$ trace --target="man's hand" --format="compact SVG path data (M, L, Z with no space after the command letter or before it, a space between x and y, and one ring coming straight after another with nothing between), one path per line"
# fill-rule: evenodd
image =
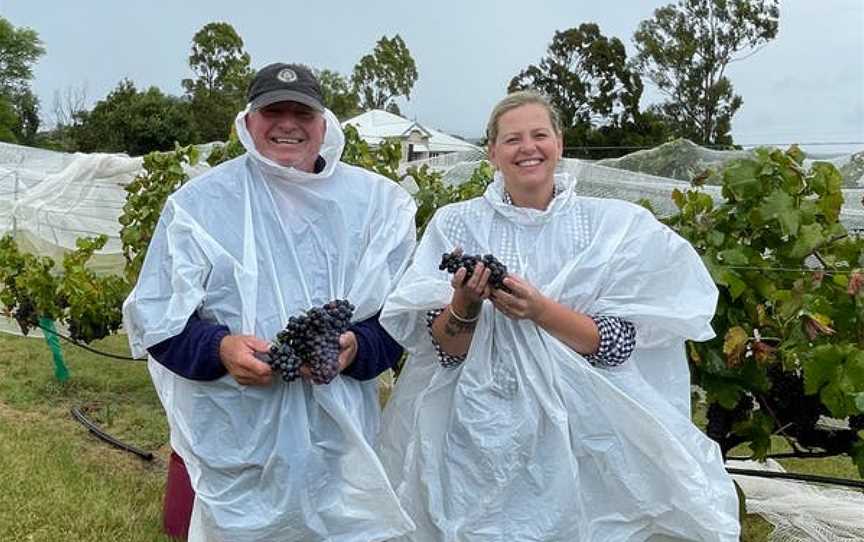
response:
M266 363L261 361L255 357L255 353L267 353L269 349L268 343L254 336L240 335L227 335L221 341L219 347L219 356L227 370L240 385L257 385L262 386L271 384L272 368Z
M338 359L339 361L339 371L340 373L349 367L354 361L356 357L358 349L358 345L356 336L353 331L348 331L339 336L340 352Z

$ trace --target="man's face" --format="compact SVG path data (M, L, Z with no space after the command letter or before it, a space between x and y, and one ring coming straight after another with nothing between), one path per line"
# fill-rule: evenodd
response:
M321 113L303 104L290 101L283 101L266 106L247 115L246 124L257 150L264 156L283 166L290 166L302 171L313 172L316 161L323 143L325 131L325 119Z

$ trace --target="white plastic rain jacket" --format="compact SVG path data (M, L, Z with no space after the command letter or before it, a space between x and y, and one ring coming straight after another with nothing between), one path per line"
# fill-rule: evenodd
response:
M204 318L227 326L233 334L251 334L270 341L290 316L335 298L346 298L356 306L355 321L373 317L405 268L415 243L414 202L403 189L383 177L339 162L345 139L334 115L326 111L326 135L321 154L327 166L316 175L280 166L257 153L245 124L245 112L237 116L236 129L247 153L190 181L168 199L135 288L124 305L125 324L134 356L144 356L147 348L180 333L195 310ZM197 497L189 539L226 542L295 541L379 541L410 531L414 527L400 506L371 445L380 425L376 381L362 382L340 376L328 385L314 386L298 380L287 385L275 376L272 386L241 386L229 375L212 382L189 381L169 371L150 358L149 369L170 423L171 443L184 459Z
M556 183L565 188L544 211L505 205L500 177L479 198L441 208L429 224L409 269L387 301L380 322L411 353L384 414L378 450L394 488L418 529L404 540L457 542L528 541L545 542L738 541L737 496L716 444L703 435L689 420L689 376L683 349L685 339L705 340L715 336L710 326L717 298L716 288L692 247L642 208L622 201L577 197L568 178L557 177ZM624 366L592 368L583 357L528 320L512 321L485 302L466 359L457 369L440 366L425 323L426 311L445 306L453 296L448 274L438 269L442 254L461 245L467 254L492 254L551 298L585 314L620 316L637 326L637 348Z

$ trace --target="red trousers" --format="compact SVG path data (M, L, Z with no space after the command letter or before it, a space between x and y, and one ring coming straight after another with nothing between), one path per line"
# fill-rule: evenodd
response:
M169 461L165 497L163 507L163 527L166 534L172 538L187 539L195 494L189 476L182 458L172 450Z

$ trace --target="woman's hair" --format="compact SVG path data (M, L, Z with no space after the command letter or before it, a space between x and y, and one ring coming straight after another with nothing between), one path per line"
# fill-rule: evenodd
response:
M498 123L500 119L505 113L522 106L530 104L536 104L541 106L547 111L553 128L556 134L560 135L562 131L560 117L558 113L546 97L534 90L524 90L511 93L497 103L493 109L488 122L486 132L488 144L494 144L498 134Z

